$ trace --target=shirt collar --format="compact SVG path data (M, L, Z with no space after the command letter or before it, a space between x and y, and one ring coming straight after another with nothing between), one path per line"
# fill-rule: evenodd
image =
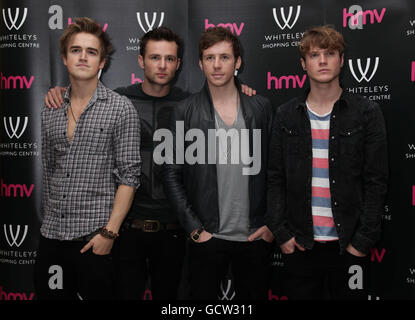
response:
M310 91L310 90L309 86L305 91L299 98L297 109L301 107L306 107L306 100ZM348 107L348 100L349 94L345 91L343 87L342 88L342 93L338 100L341 106Z
M101 83L103 82L99 81L96 89L91 99L88 104L89 107L89 105L93 105L96 101L97 100L104 100L107 98L107 94L106 87ZM63 97L65 110L69 105L70 103L71 91L71 85L69 85Z

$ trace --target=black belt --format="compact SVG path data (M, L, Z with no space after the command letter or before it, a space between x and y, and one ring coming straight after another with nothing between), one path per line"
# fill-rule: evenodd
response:
M176 223L162 223L158 220L146 220L136 219L132 219L126 224L130 227L134 229L142 230L144 232L156 232L164 230L175 230L180 229L180 225Z

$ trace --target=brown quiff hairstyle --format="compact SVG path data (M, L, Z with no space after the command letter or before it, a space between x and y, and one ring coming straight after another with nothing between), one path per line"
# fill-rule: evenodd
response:
M341 57L344 52L345 48L345 42L342 34L335 30L333 26L329 25L325 25L323 26L318 26L309 28L304 34L298 46L301 57L305 60L305 55L309 52L311 47L316 47L324 49L338 50Z
M109 36L105 33L100 25L90 18L86 17L82 17L78 18L75 18L74 23L70 24L62 35L59 40L60 51L62 55L66 57L69 43L74 35L80 33L87 33L91 34L95 36L100 40L101 46L101 62L104 58L108 59L109 55L112 51L112 45Z
M203 56L203 51L209 48L217 43L224 41L231 42L235 59L241 56L241 51L239 39L232 33L229 29L221 27L212 27L203 32L200 38L199 43L199 59L202 60Z

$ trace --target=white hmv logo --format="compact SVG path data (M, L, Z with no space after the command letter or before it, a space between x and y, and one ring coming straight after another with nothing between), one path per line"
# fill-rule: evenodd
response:
M20 241L18 241L19 235L20 237L21 226L17 224L17 228L15 233L13 230L13 226L9 224L9 228L8 231L6 225L4 225L4 233L6 240L11 248L14 244L18 247L20 247L26 237L28 229L28 225L25 225L24 228L23 234L20 239Z
M301 8L300 4L297 7L297 11L294 19L292 23L290 25L290 21L292 16L293 11L293 7L291 5L289 8L288 17L286 17L283 6L280 8L281 18L285 24L281 24L278 18L277 12L277 8L273 8L273 15L276 22L280 28L282 30L286 28L287 26L290 30L294 26L298 19L300 14Z
M19 30L25 21L27 16L27 8L24 8L23 12L23 16L21 19L19 24L18 24L20 9L18 8L17 7L14 16L14 18L12 14L11 9L12 8L8 8L7 11L8 15L8 19L7 19L5 11L5 9L2 10L3 17L6 27L10 30L14 29Z
M376 72L379 64L379 57L375 57L374 67L369 77L367 77L370 68L371 62L371 58L367 58L366 63L365 69L363 70L361 63L361 59L357 59L357 64L361 77L358 77L355 72L352 59L348 60L350 70L354 78L360 83L363 79L367 82L368 82L372 79Z
M140 26L142 30L146 33L153 29L157 19L157 12L153 12L152 20L151 22L149 21L148 12L144 12L144 18L147 25L147 28L144 27L141 17L140 12L137 12L137 19ZM159 27L162 25L164 18L164 12L161 12L161 15L159 23L157 27Z
M5 130L10 139L14 137L18 139L20 138L25 131L27 126L28 120L28 116L24 117L24 122L22 126L22 128L20 128L20 117L17 117L16 123L14 125L12 117L8 117L8 121L7 122L7 117L3 117Z

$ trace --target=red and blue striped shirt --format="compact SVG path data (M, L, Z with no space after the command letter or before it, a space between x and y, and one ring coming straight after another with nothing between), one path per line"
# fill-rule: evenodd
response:
M328 150L329 146L330 113L323 115L316 114L307 107L311 124L312 138L312 152L313 156L312 169L312 208L314 237L315 241L333 241L339 239L334 223L331 205L331 200L329 180Z

